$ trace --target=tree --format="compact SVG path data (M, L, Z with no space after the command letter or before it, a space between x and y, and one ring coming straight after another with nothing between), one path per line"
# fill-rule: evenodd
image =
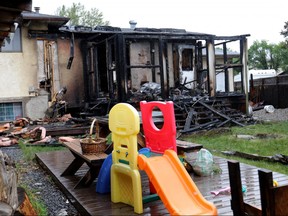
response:
M287 45L285 42L281 42L278 44L270 44L265 40L261 40L263 41L255 41L249 49L248 52L248 63L249 69L274 69L277 71L281 70L286 71L287 71L288 67L288 52Z
M96 8L91 8L90 11L86 10L84 5L80 3L73 3L71 7L67 7L63 4L62 6L57 8L56 13L56 15L62 16L70 18L69 25L72 26L80 25L94 27L98 25L109 25L109 21L104 21L103 18L103 13L101 12Z
M284 36L284 38L288 38L288 21L286 21L284 25L284 30L282 30L280 34Z
M283 42L281 42L277 45L276 45L275 49L275 53L278 57L279 55L280 63L279 61L280 67L283 71L288 72L288 47L287 43Z

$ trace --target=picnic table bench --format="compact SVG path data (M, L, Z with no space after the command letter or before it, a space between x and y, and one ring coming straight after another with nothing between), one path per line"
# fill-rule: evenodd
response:
M99 173L101 167L104 161L108 155L106 153L88 154L83 154L82 151L79 138L69 142L64 142L63 145L67 147L73 155L74 159L69 165L63 172L60 176L71 176L75 174L85 162L87 164L89 168L85 175L80 179L74 187L75 188L85 187L89 187L92 183L97 177Z

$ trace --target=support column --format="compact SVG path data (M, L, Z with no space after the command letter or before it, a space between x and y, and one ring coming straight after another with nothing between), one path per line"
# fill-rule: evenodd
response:
M242 50L243 55L242 56L242 71L243 77L242 75L243 81L243 88L246 98L245 96L246 104L246 114L249 115L249 103L248 99L249 95L248 88L248 83L249 79L248 74L248 66L247 68L248 62L248 46L247 39L248 38L244 37L241 39L240 46Z
M210 94L210 96L214 97L216 93L216 78L215 59L215 52L214 41L212 40L207 40L206 43L208 44L206 44L208 64L208 74L209 88L208 90Z

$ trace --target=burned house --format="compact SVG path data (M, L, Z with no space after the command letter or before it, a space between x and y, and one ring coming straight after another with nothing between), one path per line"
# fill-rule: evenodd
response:
M214 108L225 110L226 114L232 110L246 112L247 102L246 94L247 88L245 77L247 72L247 39L249 35L227 36L220 37L215 35L191 32L181 29L174 29L134 28L125 29L107 26L98 26L94 28L78 26L72 28L64 27L60 30L71 35L71 49L70 53L73 54L75 40L81 40L81 50L83 61L84 95L85 111L82 115L106 115L114 104L121 102L128 102L137 107L140 100L157 100L161 101L172 100L175 104L176 119L178 119L178 128L188 131L192 125L200 125L219 121L219 117L211 117L211 113L218 113ZM235 69L243 75L242 90L234 92L233 78ZM237 55L228 55L231 51L227 48L229 43L236 43L240 49ZM223 83L221 91L217 90L217 82ZM73 65L74 56L71 55L69 63ZM232 118L224 116L225 122L229 122ZM198 109L195 104L199 105Z
M1 80L7 81L0 87L1 95L0 102L1 110L5 112L0 121L8 121L18 117L42 118L57 99L57 94L65 92L65 110L73 115L88 116L105 116L113 105L120 102L129 102L137 108L140 100L147 100L174 101L178 129L190 131L191 125L222 124L233 121L241 114L232 113L236 110L245 113L247 106L247 86L245 78L247 73L247 39L249 35L229 36L220 37L216 35L190 32L183 29L127 28L126 29L108 26L97 26L93 28L84 26L64 27L69 18L40 14L39 9L34 12L22 12L22 23L18 27L11 44L12 51L6 50L9 46L2 48L0 64L5 65L9 62L8 67L1 67ZM233 76L236 70L243 77L240 88L235 91ZM233 52L228 48L230 43L237 44L237 52ZM5 109L12 113L7 118Z

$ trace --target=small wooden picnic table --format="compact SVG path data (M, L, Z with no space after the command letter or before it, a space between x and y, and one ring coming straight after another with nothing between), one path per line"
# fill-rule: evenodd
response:
M88 154L83 154L82 151L79 138L69 142L64 142L63 145L65 146L70 150L74 157L74 159L64 171L61 175L62 176L71 176L75 174L85 162L87 164L89 168L85 175L80 179L74 187L74 188L89 187L92 183L98 176L101 167L105 159L108 155L106 153Z

